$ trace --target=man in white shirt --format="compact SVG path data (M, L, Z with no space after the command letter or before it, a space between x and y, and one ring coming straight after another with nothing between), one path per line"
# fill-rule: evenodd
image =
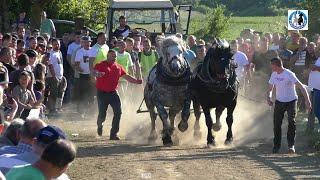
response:
M316 52L316 54L318 57L318 58L315 63L315 64L310 66L310 70L311 70L309 75L308 86L312 89L311 96L312 107L312 111L309 115L308 121L308 125L307 129L310 133L311 132L314 130L314 125L315 117L317 117L320 125L320 48L318 48Z
M233 58L237 65L236 72L236 74L241 84L243 84L244 81L248 72L249 68L249 62L247 56L243 52L239 51L239 46L237 41L236 40L232 41L231 40L230 46L231 50L232 48Z
M63 75L63 61L62 54L60 50L60 42L57 38L52 40L52 45L53 49L50 53L49 61L48 65L49 69L46 82L49 88L50 94L48 98L48 108L51 114L54 115L59 111L61 111L62 106L62 102L66 88L67 84L65 77Z
M91 40L90 36L83 36L81 39L83 47L76 52L75 61L75 68L79 73L79 84L78 93L79 97L81 97L80 101L77 102L78 110L79 108L81 113L82 111L82 117L85 118L85 115L88 110L88 107L93 104L93 85L91 79L90 81L90 76L89 59L91 50L90 46L92 41Z
M106 43L106 36L104 32L99 32L97 36L97 42L91 49L89 54L90 66L90 71L93 72L93 69L95 65L105 60L107 56L109 49L108 45Z
M281 143L281 127L285 112L287 112L288 118L288 126L287 139L288 143L289 153L295 153L295 147L294 149L296 131L296 127L295 122L297 102L298 97L297 95L295 85L301 90L304 97L306 106L309 111L311 110L311 105L309 97L307 92L303 84L301 83L293 72L283 67L282 60L279 58L273 58L271 61L271 68L273 72L269 81L269 87L267 93L267 101L270 106L273 106L272 97L272 92L275 87L276 91L276 98L274 110L274 142L273 153L278 153L280 149Z

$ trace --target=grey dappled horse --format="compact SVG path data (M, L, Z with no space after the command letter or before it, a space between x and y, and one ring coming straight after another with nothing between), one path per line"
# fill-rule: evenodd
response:
M149 140L153 141L157 139L157 134L155 126L155 122L157 115L155 111L155 106L163 124L162 139L164 145L172 145L173 143L171 137L175 129L174 122L176 114L182 111L181 114L182 121L186 122L188 120L190 113L190 91L188 87L191 77L190 67L184 56L185 49L182 45L181 40L173 36L172 37L168 37L162 40L160 47L160 58L157 63L150 72L148 78L144 91L145 102L151 117L151 130ZM166 107L170 110L167 113ZM169 124L168 118L171 122Z

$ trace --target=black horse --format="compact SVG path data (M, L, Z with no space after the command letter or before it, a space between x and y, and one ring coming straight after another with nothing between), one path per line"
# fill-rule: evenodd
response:
M196 119L195 128L195 135L199 134L200 130L199 121L201 113L200 110L200 104L202 108L205 116L208 131L207 138L207 145L215 145L215 138L212 133L212 129L216 131L221 129L220 117L224 109L227 108L227 120L228 130L225 142L227 144L231 143L233 139L232 127L233 119L233 113L237 103L238 83L235 72L236 64L233 63L231 50L228 43L225 41L216 40L216 44L211 48L208 51L202 64L201 64L196 68L195 73L190 86L193 98L192 98ZM211 108L216 108L216 124L213 124L210 112ZM180 131L184 131L186 126L179 126Z

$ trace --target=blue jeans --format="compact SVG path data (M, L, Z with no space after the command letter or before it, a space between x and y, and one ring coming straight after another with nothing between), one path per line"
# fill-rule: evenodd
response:
M117 92L116 91L110 92L105 92L97 90L97 99L99 114L98 113L97 123L98 127L102 127L105 120L108 106L111 105L114 114L112 122L112 127L110 133L110 137L115 136L116 136L119 130L120 121L122 112L121 107L121 103L120 98Z

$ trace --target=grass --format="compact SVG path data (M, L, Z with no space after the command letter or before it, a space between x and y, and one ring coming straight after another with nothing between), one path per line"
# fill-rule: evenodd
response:
M286 16L280 16L258 17L237 17L235 16L230 18L230 26L222 38L229 40L235 39L235 38L239 37L241 31L246 28L250 28L255 30L259 32L272 32L270 33L276 32L285 33L286 21ZM192 12L192 15L190 25L190 29L189 34L194 34L199 28L203 27L205 15L198 12Z

